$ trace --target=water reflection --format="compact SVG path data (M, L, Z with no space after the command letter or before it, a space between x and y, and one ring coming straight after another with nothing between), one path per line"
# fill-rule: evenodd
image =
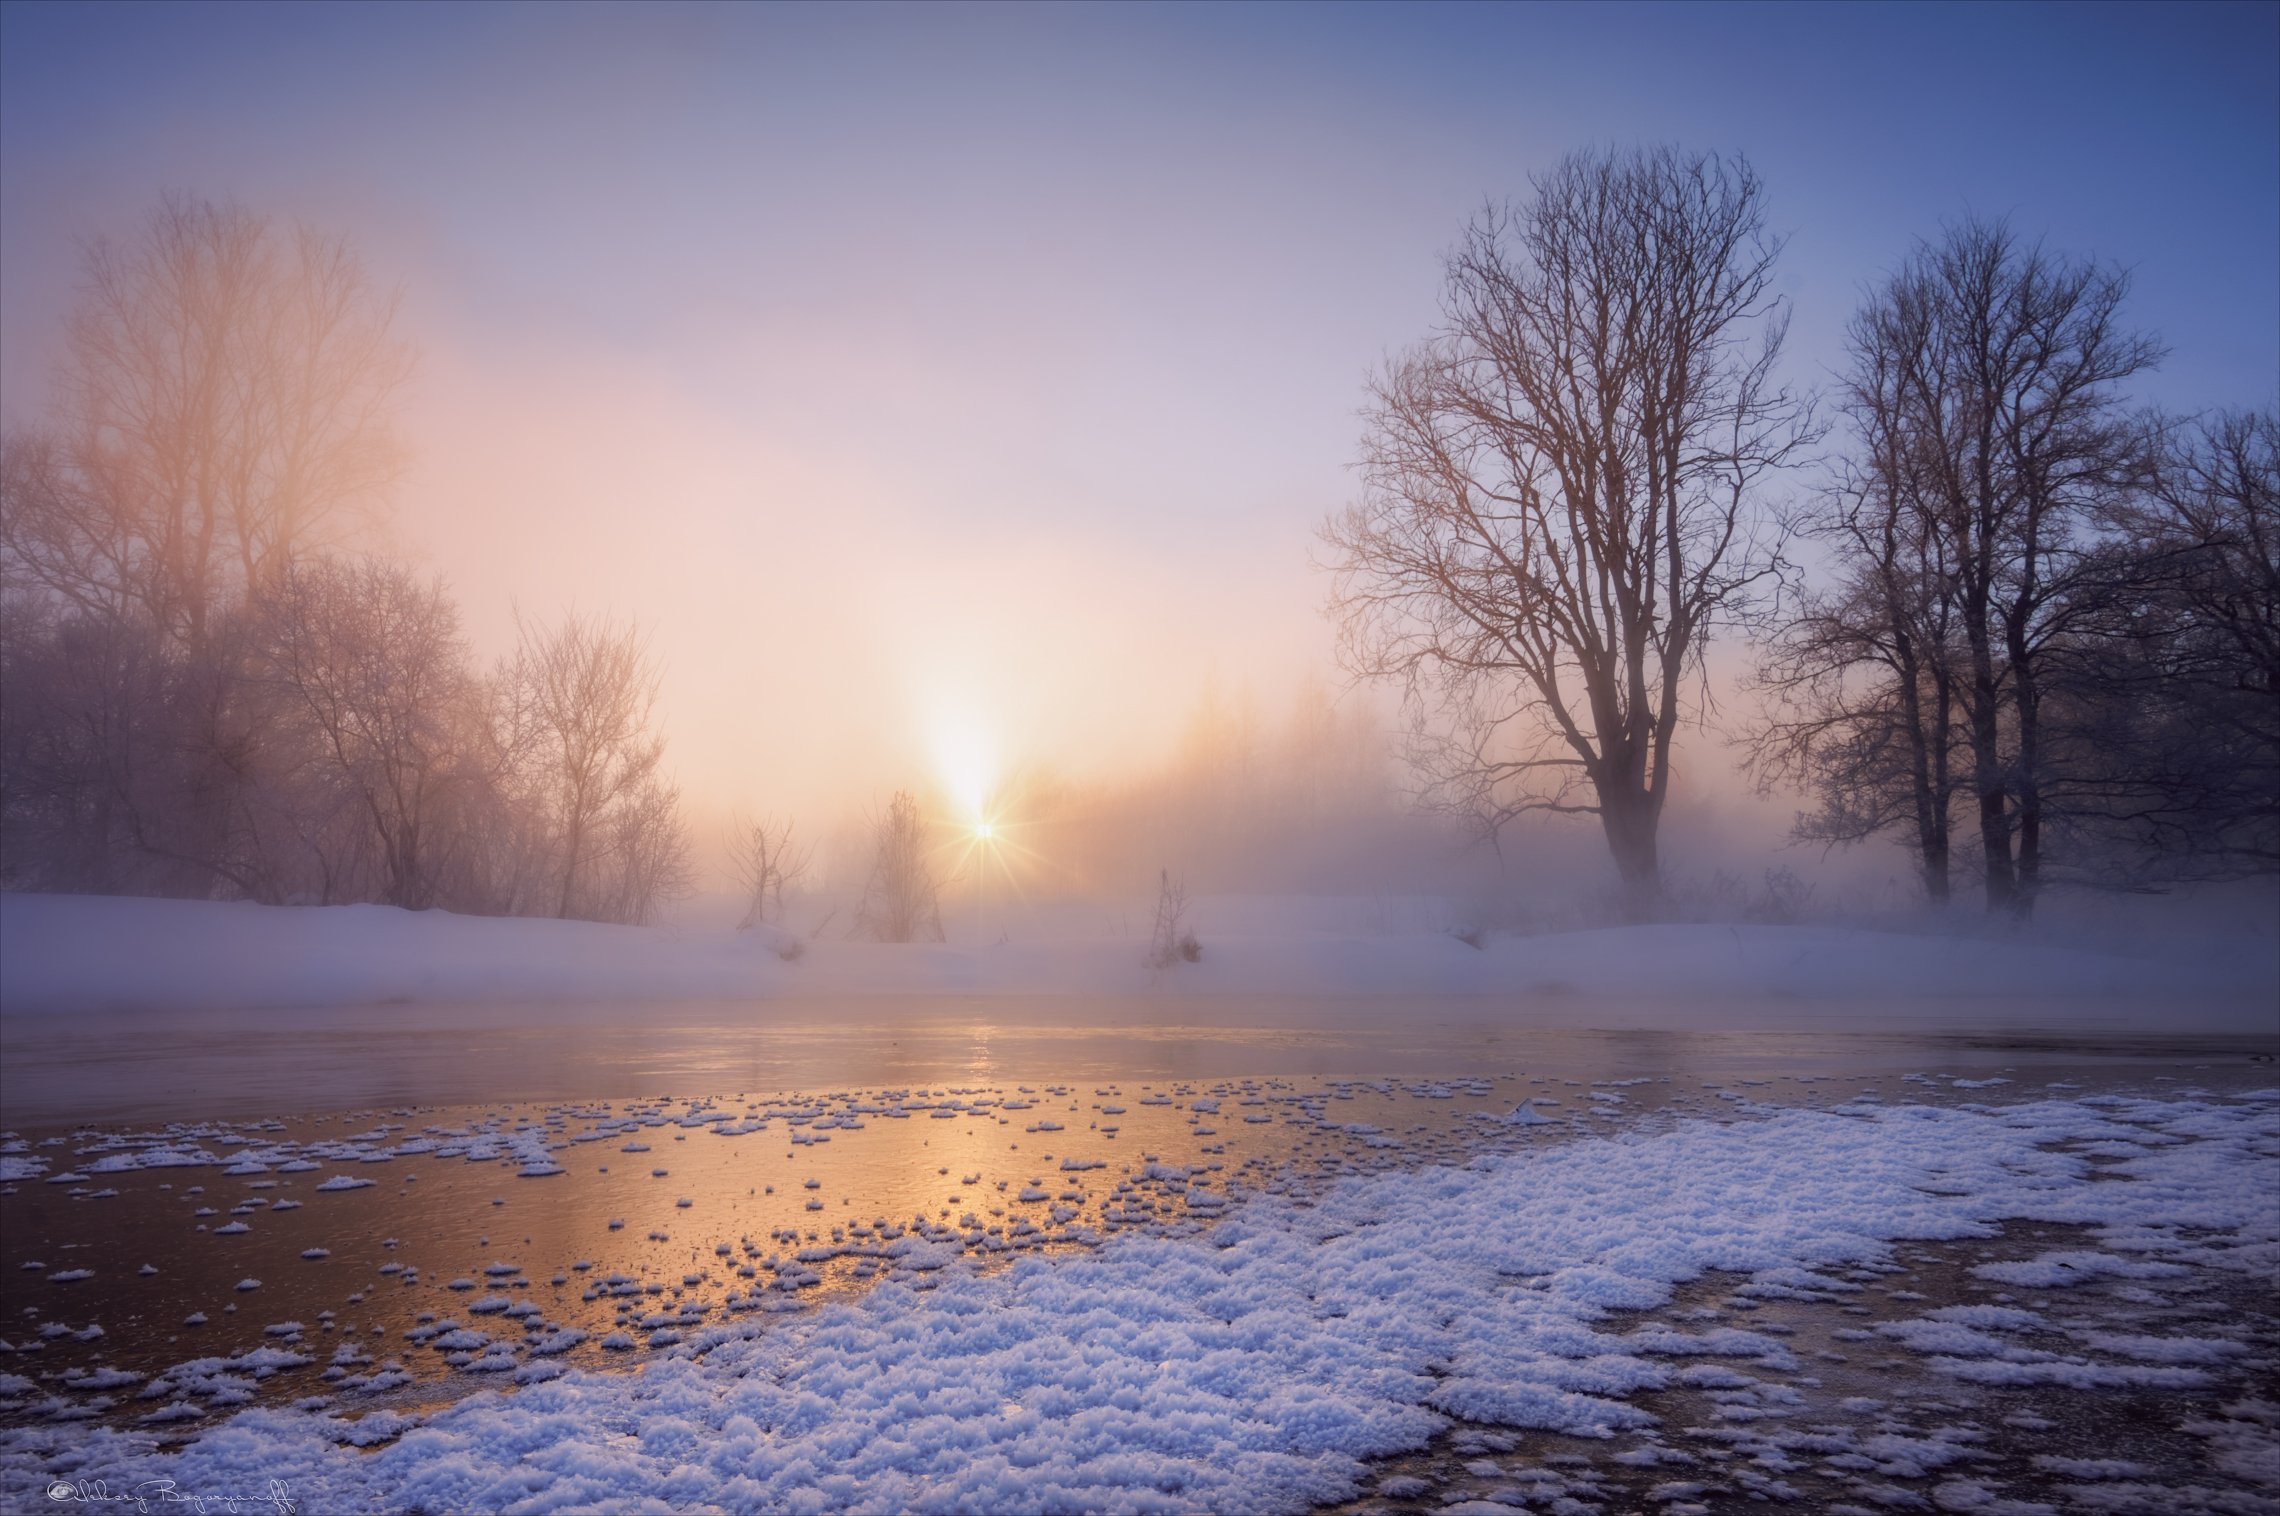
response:
M2047 1081L2071 1088L2252 1087L2271 1076L2241 1050L2200 1064L2097 1061L2006 1047L1964 1061L2001 1076L1943 1086L1916 1072L1875 1072L1776 1046L1770 1067L1704 1069L1752 1049L1701 1036L1639 1033L1574 1042L1561 1055L1596 1059L1591 1070L1497 1069L1476 1054L1459 1077L980 1080L758 1096L407 1107L282 1119L256 1114L161 1127L24 1129L0 1140L10 1179L0 1190L0 1421L104 1418L186 1436L233 1406L267 1400L355 1411L416 1406L553 1376L563 1365L620 1366L869 1287L925 1291L943 1268L991 1268L1028 1254L1101 1245L1124 1233L1192 1234L1263 1191L1304 1197L1347 1176L1457 1162L1686 1114L1724 1120L1766 1102L1828 1104L1868 1095L1913 1101L2031 1095ZM961 1027L966 1071L997 1066L998 1028L977 1022ZM1178 1059L1254 1041L1223 1028L1220 1036L1158 1035ZM1923 1045L1846 1044L1849 1056L1927 1065ZM1502 1121L1523 1096L1556 1115L1548 1128ZM920 1053L841 1042L842 1060L870 1055L893 1066ZM670 1070L754 1066L667 1060Z
M887 1087L1045 1079L1428 1076L1454 1069L1523 1067L1604 1074L1832 1067L1866 1070L1997 1061L2020 1055L2124 1058L2271 1053L2280 1037L2187 1037L2143 1030L2179 1024L2163 1006L2005 1005L2002 1038L1987 1047L1984 1007L1789 1002L1705 1008L1658 1002L1146 997L1084 1001L1012 997L989 1000L873 1000L616 1008L605 1006L410 1006L334 1010L0 1017L0 1119L12 1125L479 1102L621 1098L642 1092ZM1758 1028L1708 1032L1700 1024Z
M0 1189L9 1380L0 1381L0 1420L101 1417L189 1434L201 1419L248 1402L329 1396L345 1411L430 1402L485 1388L549 1377L563 1364L611 1365L876 1284L923 1291L944 1266L990 1267L1028 1253L1094 1246L1124 1230L1176 1236L1209 1225L1231 1205L1334 1153L1346 1172L1449 1157L1481 1140L1470 1118L1504 1096L1494 1081L1416 1088L1249 1081L1216 1086L1170 1083L959 1086L712 1101L520 1105L26 1134L9 1144L20 1178Z

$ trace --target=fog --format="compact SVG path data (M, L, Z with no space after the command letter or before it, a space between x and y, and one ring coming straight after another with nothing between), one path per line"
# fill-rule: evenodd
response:
M1670 137L1749 152L1772 188L1798 383L1825 379L1857 292L1948 216L1982 205L2137 270L2133 311L2175 351L2147 394L2181 408L2269 399L2271 197L2211 194L2220 183L2271 183L2272 146L2255 128L2269 83L2204 92L2186 64L2236 66L2227 30L2258 17L2076 16L2075 61L2117 88L2140 64L2170 111L2084 107L2065 148L2011 128L2079 90L2072 69L1998 102L1991 53L1942 85L1972 107L1912 146L1892 139L1876 102L1905 98L1940 41L1895 13L1783 17L1862 61L1844 75L1785 72L1772 20L1659 11L1644 38L1605 12L1438 13L1394 42L1368 13L1282 25L1262 13L896 12L893 27L833 10L489 12L439 16L417 41L369 12L138 14L133 28L23 7L10 11L0 216L0 408L14 427L44 412L83 237L128 236L160 190L204 196L344 235L400 298L395 330L419 355L399 416L411 463L368 545L443 575L479 662L513 650L517 619L580 609L638 622L662 671L661 722L705 890L729 889L722 839L734 815L790 815L822 849L811 884L846 891L864 827L898 788L949 814L1034 803L1031 892L1145 892L1161 867L1214 891L1597 892L1608 873L1592 821L1532 822L1490 849L1457 820L1413 811L1394 695L1337 667L1316 530L1353 496L1363 378L1435 322L1440 258L1471 212L1580 145ZM1682 735L1667 837L1678 880L1792 869L1849 899L1889 898L1909 865L1883 841L1835 855L1785 845L1797 795L1756 795L1725 739L1750 716L1734 638L1712 651L1713 723ZM1336 783L1316 787L1291 755L1308 721L1337 731ZM1618 84L1567 76L1622 31L1638 68ZM1227 709L1247 710L1256 752L1197 739ZM114 60L87 113L50 82ZM2059 47L2058 21L2015 12L1987 24ZM1674 100L1669 85L1706 65L1734 86Z
M1034 826L1029 890L1141 893L1166 866L1217 889L1490 891L1547 866L1560 886L1604 872L1596 826L1585 822L1528 827L1501 856L1460 819L1407 814L1415 782L1401 761L1399 692L1355 680L1337 666L1314 530L1351 489L1352 384L1325 398L1317 452L1201 436L1080 465L1046 419L1071 407L1048 377L954 370L908 375L879 398L923 437L807 397L813 431L698 388L660 359L627 366L568 351L460 353L427 341L406 422L419 450L389 529L393 547L444 574L460 592L475 647L502 656L515 640L514 613L576 605L637 617L661 662L669 763L691 814L708 889L733 890L720 840L735 815L784 814L835 840L837 890L860 890L868 821L894 789L918 790L949 821L1051 795ZM1714 729L1690 736L1680 853L1692 873L1785 866L1855 882L1905 870L1883 847L1858 865L1785 844L1794 797L1756 795ZM1213 790L1237 773L1281 819L1252 834L1270 852L1239 857L1209 819L1182 821L1176 792ZM1353 781L1301 801L1294 726L1343 722L1333 764ZM816 389L850 397L871 379L814 353ZM781 334L754 335L754 364L780 365ZM1730 699L1744 660L1737 647L1713 677ZM1216 740L1261 751L1206 754L1214 721L1242 728ZM959 419L923 414L936 395Z
M0 1511L165 1496L207 1511L1606 1510L2280 1511L2280 1231L2280 4L1145 4L0 0L0 1316Z
M1270 551L1171 555L1137 535L1077 520L1026 526L1003 519L1011 510L1049 512L1024 483L988 492L955 477L929 485L895 462L896 449L838 451L746 423L665 376L634 380L603 365L531 358L510 367L470 365L436 384L431 435L395 528L404 544L464 588L475 640L501 650L513 639L512 608L578 603L640 618L663 665L675 771L695 806L812 812L857 804L897 786L939 782L944 745L980 741L990 764L1124 772L1169 753L1182 709L1212 674L1278 684L1323 658L1328 640L1309 603L1311 584ZM1000 509L966 508L969 493L998 493Z

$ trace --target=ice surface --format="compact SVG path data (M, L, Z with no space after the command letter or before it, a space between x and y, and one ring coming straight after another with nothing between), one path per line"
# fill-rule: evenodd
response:
M991 1273L945 1255L922 1282L895 1276L849 1304L722 1328L660 1310L643 1328L664 1352L633 1373L561 1372L467 1327L471 1371L515 1371L523 1386L373 1429L325 1410L246 1410L175 1451L157 1451L153 1433L61 1423L0 1435L0 1476L11 1490L77 1475L227 1489L278 1478L308 1510L625 1508L629 1499L739 1509L1294 1509L1353 1497L1372 1457L1418 1448L1455 1418L1595 1436L1647 1419L1628 1397L1688 1373L1715 1395L1725 1366L1796 1361L1777 1337L1725 1327L1696 1333L1618 1313L1666 1304L1674 1287L1710 1269L1737 1271L1775 1292L1835 1294L1846 1266L1887 1260L1896 1241L1987 1237L2012 1217L2092 1229L2094 1245L2045 1256L2046 1276L2192 1268L2216 1239L2269 1259L2280 1240L2269 1184L2280 1139L2280 1098L2046 1100L1993 1108L1877 1104L1747 1114L1569 1141L1469 1164L1344 1179L1310 1201L1260 1197L1199 1238L1118 1237L1087 1253L1025 1258ZM1903 1328L1959 1375L2100 1386L2197 1384L2220 1338L2070 1338L2017 1306L1940 1311ZM1860 1449L1896 1478L1930 1474L1964 1453L1938 1437L1866 1437ZM283 1371L307 1356L267 1347L205 1368L225 1401L231 1376ZM2130 1156L2092 1159L2081 1145L2115 1145ZM619 1331L602 1346L635 1350L641 1339Z

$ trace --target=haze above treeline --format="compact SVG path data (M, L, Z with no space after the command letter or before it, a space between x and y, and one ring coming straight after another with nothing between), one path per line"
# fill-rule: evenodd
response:
M1039 888L1136 890L1170 866L1213 888L1477 888L1515 867L1604 870L1588 819L1485 856L1460 806L1421 819L1400 707L1337 661L1325 521L1364 495L1371 376L1445 324L1443 260L1484 204L1521 203L1571 149L1667 142L1754 167L1779 255L1767 289L1792 322L1773 378L1818 401L1825 432L1754 489L1753 507L1794 514L1858 455L1837 415L1848 320L1915 247L1978 214L2060 257L2129 276L2123 320L2164 352L2116 383L2124 410L2270 412L2280 336L2269 271L2280 252L2271 13L2241 8L1988 13L1959 65L1912 74L1950 51L1955 25L1884 9L1777 21L1764 12L1669 9L1620 73L1585 71L1614 22L1586 11L1354 13L1306 27L1248 15L902 13L863 29L825 11L489 12L409 23L366 9L280 23L237 10L135 11L124 29L63 9L11 7L0 110L0 393L13 469L83 376L93 246L130 261L159 216L212 214L264 225L283 265L300 226L356 262L381 364L365 476L305 547L374 555L445 583L472 672L490 678L530 629L637 627L658 673L656 783L678 789L696 883L724 879L730 815L793 817L843 889L868 866L871 825L901 788L955 821L1026 795ZM1709 651L1715 720L1681 732L1667 824L1689 869L1820 868L1818 850L1782 848L1806 788L1755 798L1733 740L1752 731L1761 652L1734 626ZM205 864L176 862L145 877L107 863L82 887L191 889ZM1911 887L1921 864L1879 842L1836 872ZM1885 104L1905 99L1926 130L1894 135ZM1827 545L1799 542L1794 561L1828 581Z

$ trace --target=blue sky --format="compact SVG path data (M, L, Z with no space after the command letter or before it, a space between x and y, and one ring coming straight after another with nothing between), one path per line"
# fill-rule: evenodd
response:
M633 344L669 335L679 279L764 307L800 288L836 297L907 296L925 309L1037 258L1049 291L1071 282L1055 253L1107 260L1115 274L1205 274L1232 288L1323 233L1341 237L1315 259L1440 245L1471 201L1520 188L1528 170L1582 142L1666 140L1747 151L1771 181L1808 329L1915 236L1963 207L1997 213L2141 270L2139 314L2171 337L2183 404L2273 384L2280 191L2280 5L925 8L223 7L7 4L0 42L0 199L9 335L38 326L68 268L68 236L127 219L161 188L184 188L350 223L368 246L420 240L454 298L537 323L574 304L599 332ZM1396 308L1432 275L1429 263L1341 268L1341 304ZM1210 308L1182 279L1127 291L1139 303ZM926 267L877 268L897 231L926 238Z
M405 297L404 324L427 358L406 425L421 461L399 508L399 538L459 583L478 639L498 637L510 605L609 604L657 621L676 665L688 759L707 773L790 760L746 704L809 699L827 677L723 656L724 640L780 648L793 635L846 650L827 678L878 685L881 710L983 706L1009 745L1129 751L1182 695L1128 652L1152 618L1160 659L1272 690L1324 656L1308 533L1347 493L1362 375L1432 321L1439 255L1471 210L1576 146L1658 140L1748 154L1785 232L1797 373L1822 375L1860 289L1948 216L1977 210L2135 270L2134 313L2173 353L2145 394L2177 408L2271 403L2280 384L2280 5L790 7L6 5L0 8L0 411L13 423L37 413L74 274L75 237L127 230L162 190L187 190L347 232ZM880 717L864 732L889 749L932 718Z

